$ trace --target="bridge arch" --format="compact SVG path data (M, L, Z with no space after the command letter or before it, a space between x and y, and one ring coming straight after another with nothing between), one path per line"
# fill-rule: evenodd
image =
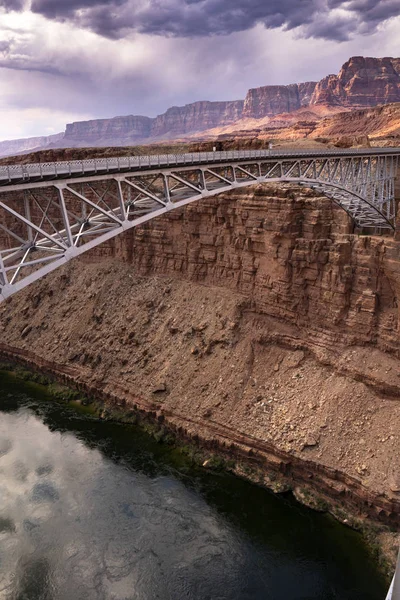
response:
M163 157L105 159L80 162L17 166L13 169L0 167L0 302L4 299L79 255L129 229L187 204L228 191L261 183L294 183L316 189L344 209L357 225L364 228L382 228L393 231L395 217L394 182L400 150L384 149L384 151L356 151L325 153L280 154L260 151L209 153Z

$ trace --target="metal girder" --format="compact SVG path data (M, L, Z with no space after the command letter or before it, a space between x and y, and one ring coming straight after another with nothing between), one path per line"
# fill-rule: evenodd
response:
M318 190L342 208L359 227L393 230L395 215L394 180L398 165L399 149L361 151L284 154L256 151L173 156L126 158L40 165L40 169L33 165L0 168L0 301L48 273L67 261L129 229L167 212L203 198L233 189L265 182L298 183ZM6 168L6 181L1 180Z

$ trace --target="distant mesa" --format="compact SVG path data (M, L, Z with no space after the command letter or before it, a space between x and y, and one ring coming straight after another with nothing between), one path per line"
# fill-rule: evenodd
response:
M54 135L10 140L0 142L0 156L9 156L23 153L38 149L49 147L55 148L62 147L64 137L66 133L62 132Z
M310 104L317 82L307 82L305 83L275 86L267 86L251 89L248 92L244 104L244 108L242 117L260 119L269 116L273 116L284 113L295 111Z
M171 140L211 131L215 136L216 130L251 120L270 119L278 115L282 118L268 124L272 128L282 127L288 119L287 115L299 111L298 120L300 124L311 119L309 115L305 118L303 110L308 108L316 114L323 109L347 110L368 108L383 104L400 102L400 58L376 58L352 57L342 67L338 75L328 75L318 82L297 83L289 85L269 85L249 90L244 100L214 102L198 101L181 107L175 106L155 118L132 115L76 122L67 125L65 132L52 136L0 142L0 157L41 149L75 147L143 144Z
M79 142L82 140L89 141L95 141L99 139L121 139L128 134L129 138L133 141L145 139L150 136L151 130L151 126L153 119L143 116L136 116L130 115L128 116L122 116L109 119L101 119L77 122L67 124L64 139Z

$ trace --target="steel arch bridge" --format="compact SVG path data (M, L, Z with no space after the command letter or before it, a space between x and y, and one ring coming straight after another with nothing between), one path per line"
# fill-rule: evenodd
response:
M233 189L265 182L286 182L299 183L319 190L348 213L358 227L394 230L395 216L394 184L400 149L386 148L382 149L317 151L235 151L153 156L142 156L8 166L0 167L0 302L80 254L131 228L186 204Z

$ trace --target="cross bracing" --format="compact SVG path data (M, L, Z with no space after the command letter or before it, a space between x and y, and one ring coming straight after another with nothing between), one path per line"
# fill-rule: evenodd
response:
M315 188L345 210L360 228L394 229L395 215L394 183L400 149L381 149L356 151L292 152L279 153L274 151L216 152L195 154L131 157L0 167L0 301L73 258L124 231L186 204L233 189L265 182L293 182Z

